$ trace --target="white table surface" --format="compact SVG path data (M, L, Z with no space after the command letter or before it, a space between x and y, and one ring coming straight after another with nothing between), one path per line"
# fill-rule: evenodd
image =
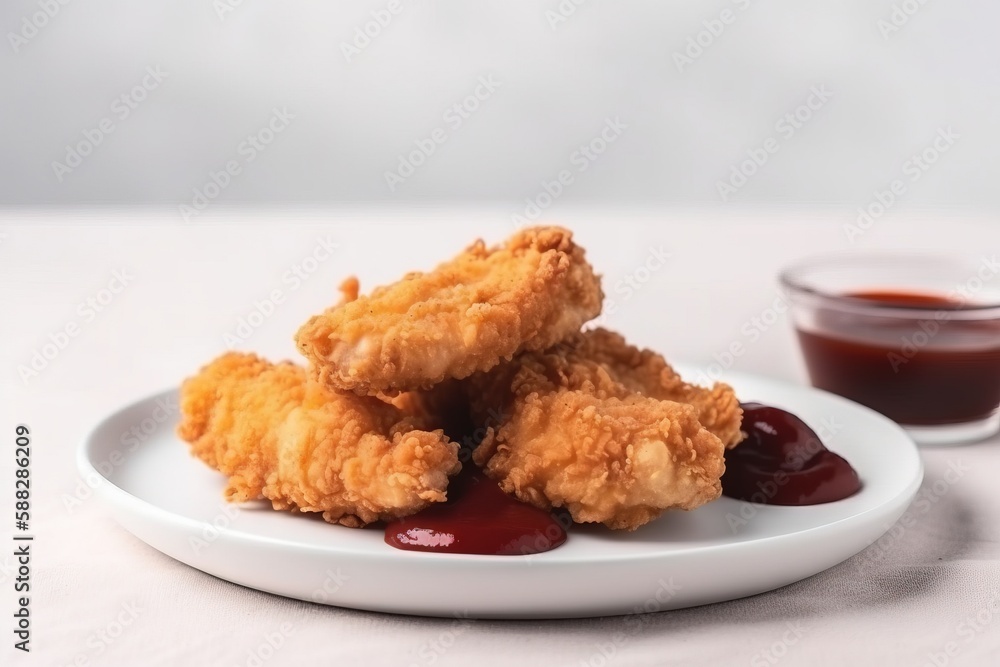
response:
M235 586L202 573L160 554L118 527L94 497L66 507L79 483L73 451L92 424L127 402L172 385L225 348L224 337L267 293L280 288L287 299L241 346L274 358L296 356L290 337L300 322L331 300L342 277L356 272L364 288L444 259L477 236L499 241L512 230L507 210L440 210L430 206L413 211L210 212L191 225L178 224L176 211L0 212L0 326L2 421L9 452L0 458L0 489L12 488L14 424L27 423L33 431L33 635L31 656L12 649L13 561L5 545L0 560L0 623L3 665L632 665L997 665L1000 653L1000 438L969 446L922 450L927 474L908 526L848 562L800 583L750 599L649 616L639 625L622 618L539 622L459 621L401 617L310 605ZM736 340L747 344L733 368L804 383L804 372L788 322L780 321L750 342L743 327L777 298L775 275L782 266L807 254L842 249L907 248L986 256L1000 253L1000 226L969 214L885 217L851 245L842 226L855 218L849 213L631 212L566 210L555 220L573 228L618 306L605 322L639 344L654 346L674 359L707 360ZM81 329L38 376L22 380L17 369L56 332L73 322ZM670 261L632 295L616 294L615 285L644 262L653 247L671 253ZM320 236L340 246L298 289L284 274L312 253ZM125 289L93 317L77 305L100 293L117 269L131 276ZM252 652L275 636L281 648L258 663ZM99 634L121 617L130 623L108 644ZM12 492L3 491L2 516L13 514ZM943 482L950 466L963 470L956 483Z

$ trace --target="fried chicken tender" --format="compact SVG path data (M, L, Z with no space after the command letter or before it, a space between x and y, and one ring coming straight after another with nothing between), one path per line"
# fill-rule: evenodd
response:
M588 360L601 365L613 381L620 383L631 391L653 398L693 405L702 425L717 436L729 449L742 441L742 411L739 401L731 387L723 383L716 383L711 389L686 383L659 353L629 345L620 334L604 329L598 328L570 337L561 344L568 358L575 361Z
M198 458L229 477L224 497L233 502L268 499L276 509L321 513L326 521L353 527L415 513L430 504L445 501L449 476L459 472L458 445L449 441L440 430L427 431L421 419L376 398L335 393L309 380L304 369L288 362L272 364L251 354L229 353L218 358L182 384L180 401L182 420L177 430Z
M619 335L597 330L576 335L547 351L523 353L489 373L475 375L462 382L476 423L487 426L486 436L473 453L473 459L504 491L540 508L566 507L576 523L600 522L614 529L633 530L672 508L691 510L720 497L725 443L699 419L706 418L723 435L739 431L740 409L727 386L704 390L684 384L658 356L629 347ZM694 403L678 402L682 397Z
M308 320L295 335L300 352L312 363L311 373L319 382L333 389L375 396L430 387L448 378L464 378L477 371L487 371L522 350L539 350L551 346L600 313L603 296L599 281L569 231L555 226L521 230L500 247L487 248L481 239L450 261L442 264L430 273L412 273L392 285L376 289L371 295L350 299Z

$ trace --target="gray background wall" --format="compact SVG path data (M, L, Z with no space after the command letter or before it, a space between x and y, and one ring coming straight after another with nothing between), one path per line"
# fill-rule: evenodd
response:
M565 202L720 204L718 183L770 137L779 147L728 200L732 205L784 203L865 207L896 178L907 184L896 206L1000 209L999 181L1000 5L986 0L838 0L727 0L660 2L654 0L514 3L498 0L422 2L399 0L399 11L360 52L345 57L344 48L389 0L337 3L308 0L268 3L251 0L73 0L6 0L0 7L0 78L0 204L150 203L189 206L231 159L240 169L212 200L217 203L501 201L518 209L565 169L573 178L556 199ZM393 192L384 175L438 127L447 139ZM584 172L573 162L574 152L597 136L609 117L628 126ZM916 182L904 175L908 161L948 128L959 137ZM275 107L295 116L251 162L241 144L268 125ZM775 124L806 102L814 86L824 86L831 94L789 138ZM500 84L457 128L444 114L472 93L483 76ZM67 163L67 147L87 141L86 132L102 141L68 173L52 163ZM700 34L704 48L680 68L677 59ZM166 74L157 82L145 75L149 66ZM575 11L556 23L560 6ZM120 95L132 96L127 118ZM40 4L55 14L42 20Z

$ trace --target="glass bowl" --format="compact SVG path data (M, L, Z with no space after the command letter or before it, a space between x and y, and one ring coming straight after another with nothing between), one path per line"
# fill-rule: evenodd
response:
M792 316L812 384L877 410L903 426L919 444L954 444L987 438L1000 430L1000 263L995 256L967 259L900 254L855 254L808 259L783 271L780 280L789 297Z

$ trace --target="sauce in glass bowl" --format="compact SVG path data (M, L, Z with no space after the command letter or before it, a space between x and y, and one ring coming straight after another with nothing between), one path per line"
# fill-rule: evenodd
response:
M964 307L962 303L946 296L906 292L854 292L845 296L878 304L887 310L898 309L926 311L921 315L900 318L889 312L882 316L821 309L817 314L817 327L811 331L800 327L797 332L814 386L845 396L874 409L903 424L934 425L987 419L1000 404L1000 321L954 318Z
M1000 431L1000 265L993 256L969 259L899 253L849 253L805 260L781 273L781 282L789 297L792 317L812 384L872 408L900 424L918 444L954 444L984 439Z

